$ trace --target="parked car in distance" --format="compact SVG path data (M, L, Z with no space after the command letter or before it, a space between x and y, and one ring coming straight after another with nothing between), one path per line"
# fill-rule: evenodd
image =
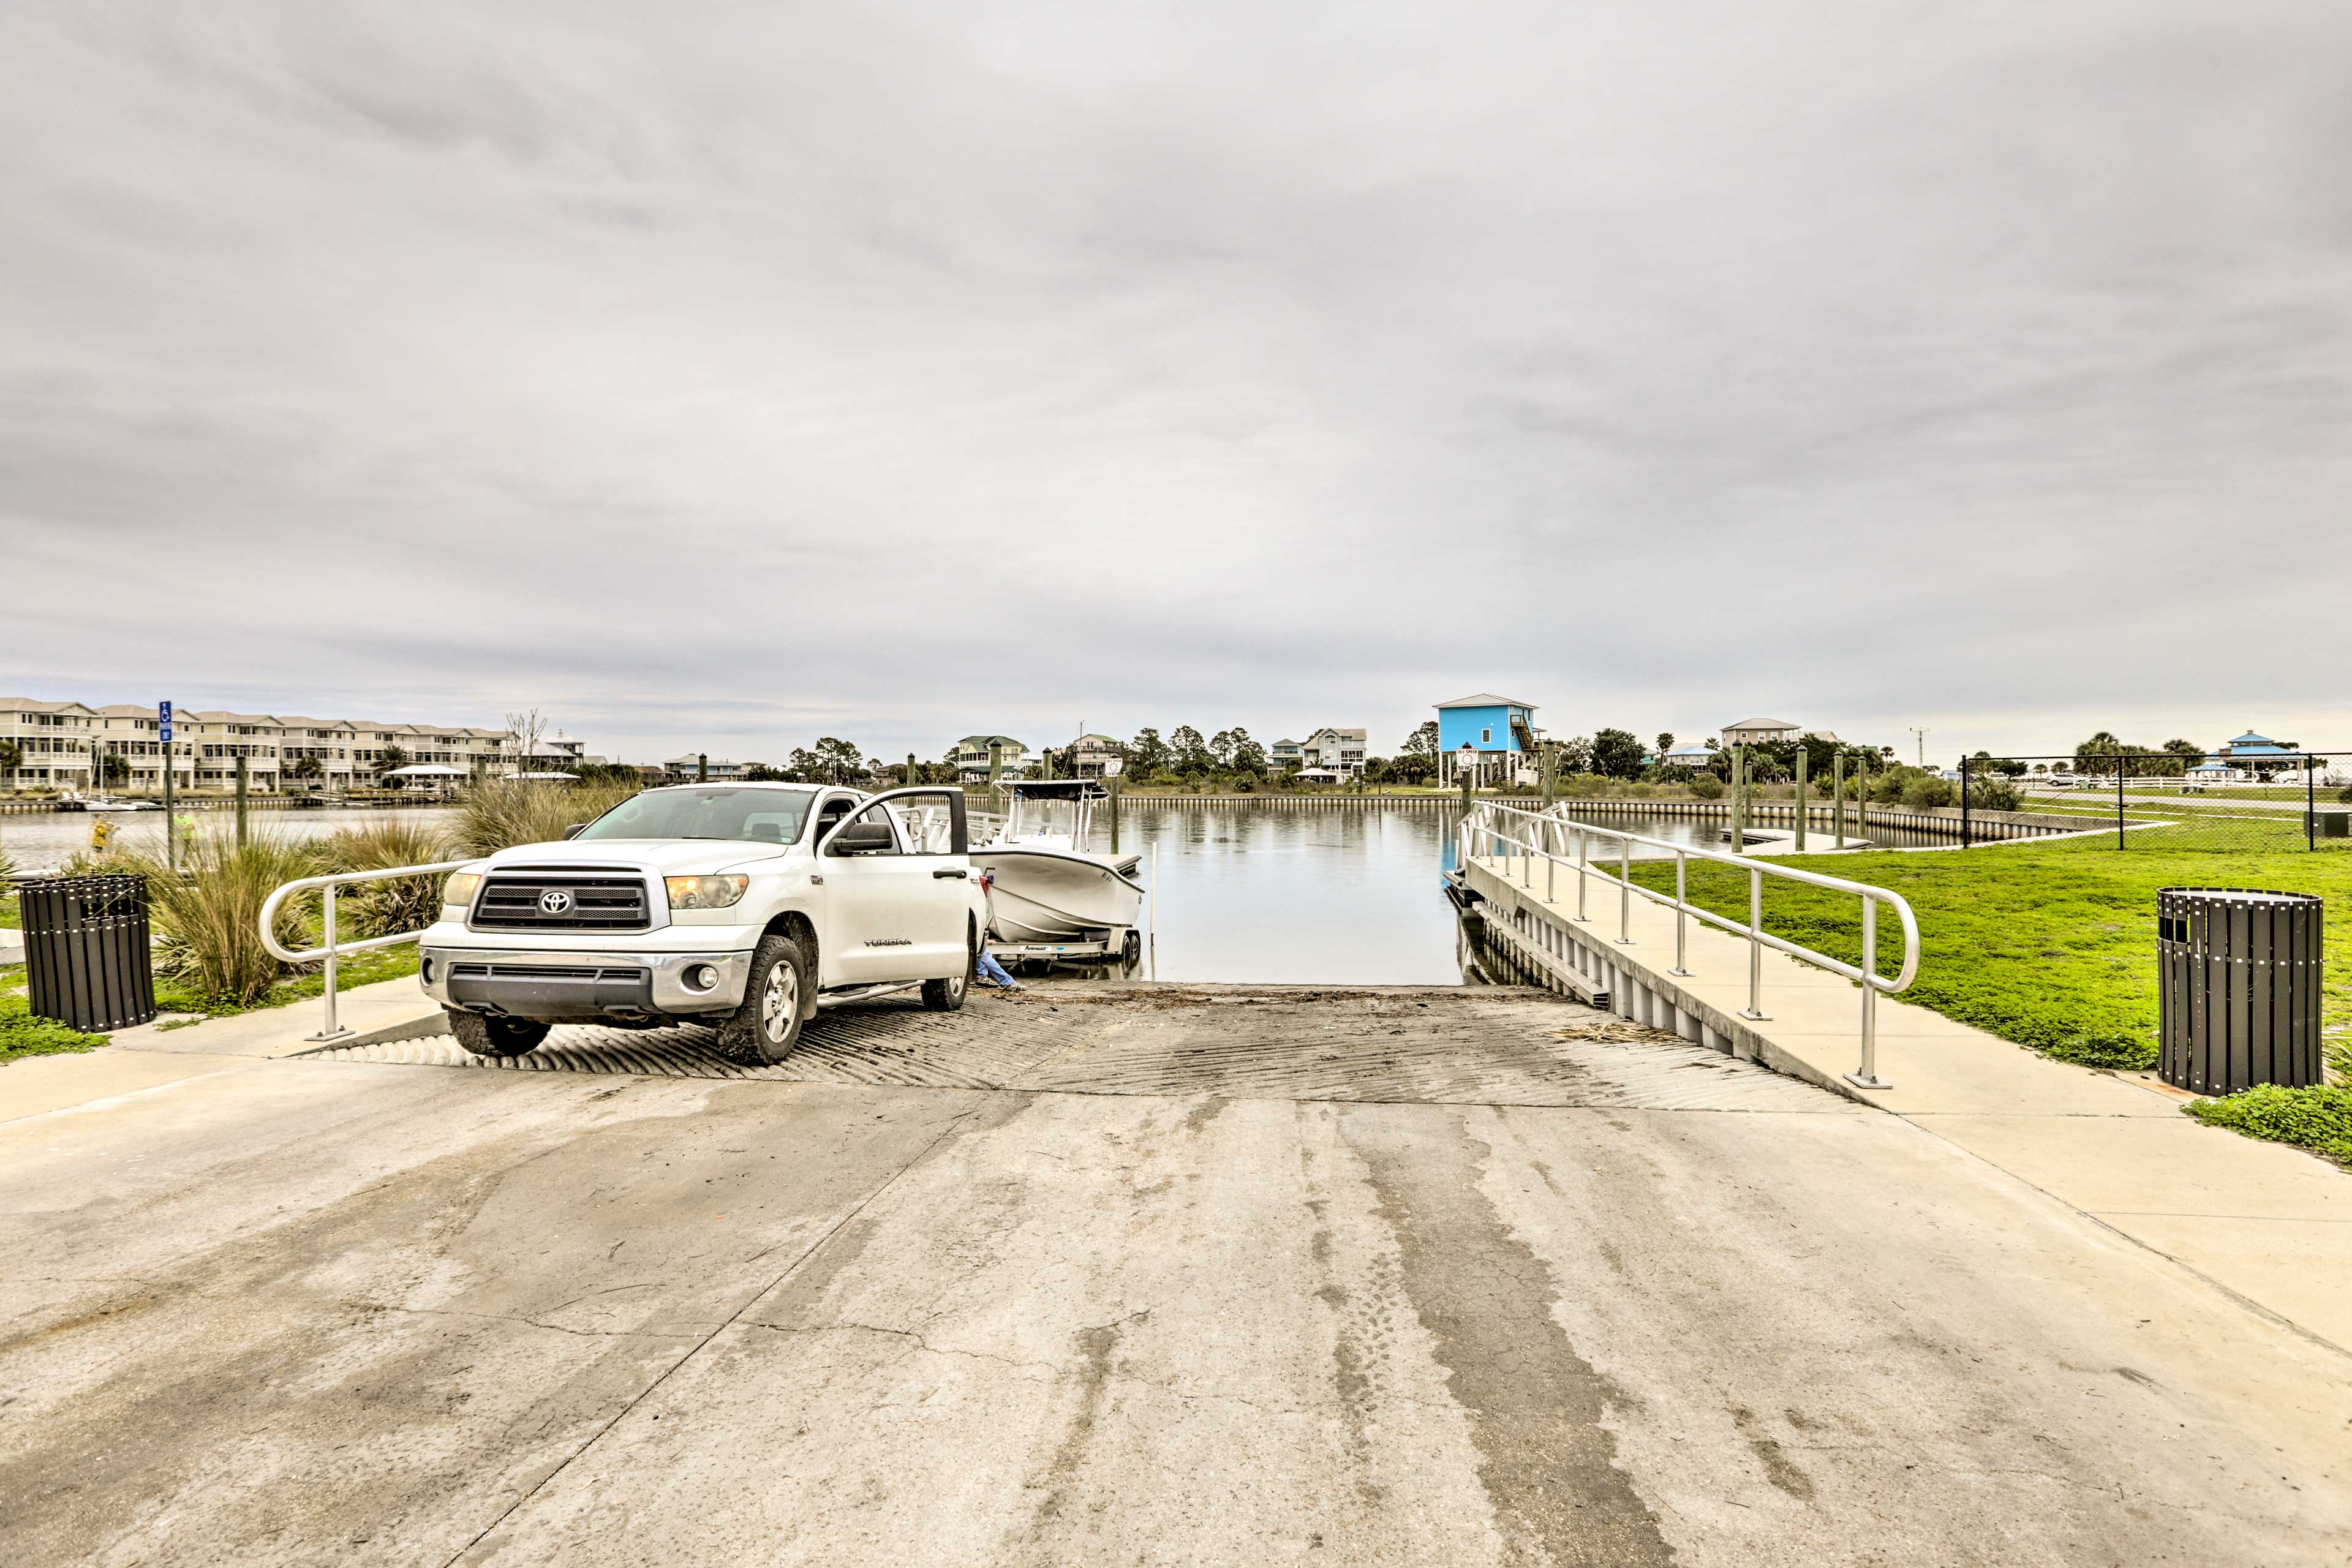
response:
M534 1049L557 1022L592 1022L627 1028L699 1021L716 1026L718 1050L745 1064L781 1060L819 1007L919 987L924 1006L950 1011L964 1005L980 943L963 793L951 785L871 793L836 786L729 782L646 790L555 842L507 847L449 876L438 921L420 935L422 986L446 1009L458 1043L479 1056L512 1057Z

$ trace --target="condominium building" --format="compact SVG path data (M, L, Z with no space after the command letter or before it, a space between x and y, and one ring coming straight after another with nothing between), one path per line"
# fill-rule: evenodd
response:
M502 730L181 709L175 715L170 763L175 791L225 791L234 787L238 758L245 759L249 790L266 795L289 790L335 791L374 784L397 767L420 765L450 767L470 775L519 765L547 767L602 761L583 755L583 742L561 736L541 741L531 759L519 759L514 733ZM91 790L93 755L121 757L111 786L137 794L160 793L164 760L157 710L152 707L122 703L96 708L76 702L0 697L0 742L14 744L16 767L0 769L0 790Z
M0 770L0 787L85 789L90 780L94 741L101 722L98 710L75 701L51 702L19 698L0 700L0 763L15 757L14 769Z

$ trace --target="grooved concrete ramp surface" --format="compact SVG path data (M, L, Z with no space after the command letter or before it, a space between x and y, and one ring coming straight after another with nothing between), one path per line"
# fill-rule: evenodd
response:
M1838 1097L1706 1048L1533 991L1447 988L1339 992L1285 988L1055 988L1008 997L977 994L963 1012L939 1015L898 999L822 1013L787 1061L747 1068L712 1055L708 1029L560 1026L540 1048L520 1058L476 1058L444 1035L306 1058L504 1069L1112 1093L1351 1100L1864 1113Z
M2352 1553L2347 1359L1919 1128L1748 1068L1716 1070L1570 1005L1488 994L1045 1000L937 1018L902 1012L833 1016L787 1076L733 1077L679 1039L566 1037L549 1064L501 1071L379 1059L262 1059L0 1124L0 1563L70 1564L1427 1564L2337 1563Z

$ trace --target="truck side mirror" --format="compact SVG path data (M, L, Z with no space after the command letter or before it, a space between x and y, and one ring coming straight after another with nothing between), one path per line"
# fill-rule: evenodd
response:
M564 830L562 836L563 840L568 841L576 837L583 831L587 824L583 823L569 825Z
M845 856L866 853L888 852L896 847L889 826L880 822L854 822L835 831L825 848L828 855Z

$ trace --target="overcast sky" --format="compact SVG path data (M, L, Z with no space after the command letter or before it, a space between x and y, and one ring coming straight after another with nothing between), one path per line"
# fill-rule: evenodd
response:
M1554 733L1702 731L1759 712L1910 749L2065 749L2092 728L2214 744L2248 724L2303 743L2352 745L2352 6L2335 1L1602 5L1343 3L376 4L68 0L0 11L0 693L478 723L533 702L609 753L772 756L825 733L934 757L959 734L1245 725L1261 739L1364 723L1385 753L1440 700L1486 689L1532 701Z

